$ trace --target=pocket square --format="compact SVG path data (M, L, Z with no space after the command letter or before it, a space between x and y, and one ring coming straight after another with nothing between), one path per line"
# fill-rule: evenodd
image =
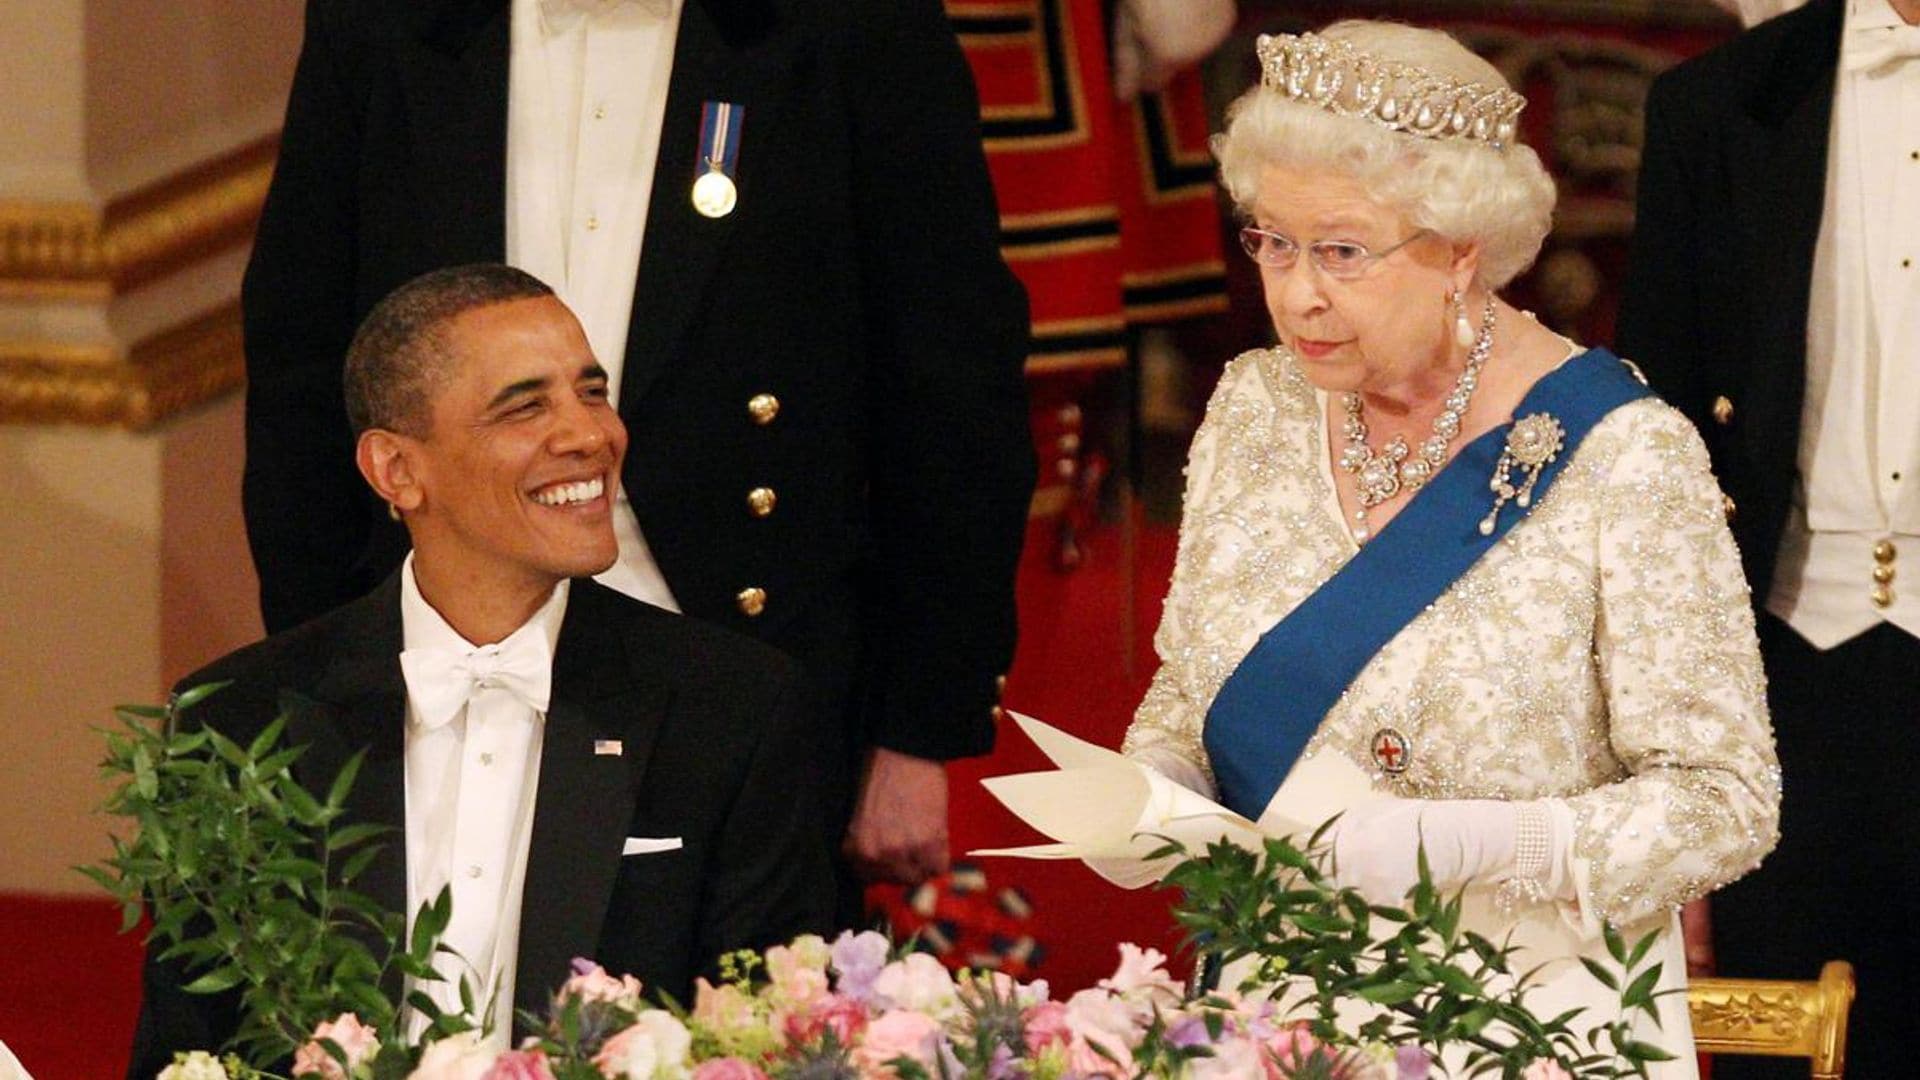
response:
M660 853L679 849L683 846L682 837L627 837L624 842L622 855L627 856Z

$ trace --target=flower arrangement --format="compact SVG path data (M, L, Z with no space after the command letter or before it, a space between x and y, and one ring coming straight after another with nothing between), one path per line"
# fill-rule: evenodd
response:
M512 1050L489 1049L475 1030L430 1042L416 1058L348 1013L321 1024L295 1054L292 1072L300 1080L597 1080L1086 1080L1126 1077L1297 1080L1422 1080L1430 1062L1418 1048L1336 1047L1315 1039L1304 1022L1289 1022L1266 997L1218 993L1191 999L1167 972L1163 954L1123 943L1116 972L1096 986L1055 1001L1044 981L1021 983L1001 973L956 976L925 952L893 953L886 937L872 931L843 933L832 943L811 935L760 954L739 953L725 959L720 983L700 980L692 1010L650 1007L640 984L582 959L559 991L539 1032ZM159 1080L246 1080L267 1075L238 1060L197 1053L182 1056Z
M955 974L923 951L897 955L881 934L849 932L721 958L718 982L698 981L691 1008L649 997L638 981L580 960L543 1017L521 1016L521 1028L535 1033L510 1050L488 1037L467 987L458 1012L444 1012L418 991L405 1004L425 1020L418 1038L405 1036L402 1007L379 991L383 975L439 980L431 961L452 910L445 890L407 924L349 889L375 848L377 832L338 820L357 767L351 762L320 799L302 790L289 771L301 750L279 748L280 720L245 745L177 721L207 690L189 691L166 709L123 709L104 769L119 782L107 805L139 826L90 876L122 898L129 928L149 909L155 948L197 974L189 990L237 995L242 1024L227 1055L182 1054L158 1080L255 1080L287 1074L299 1080L899 1080L1424 1080L1439 1054L1464 1053L1466 1074L1539 1080L1644 1076L1647 1064L1670 1056L1631 1038L1630 1017L1651 1014L1659 964L1646 964L1654 936L1630 944L1608 931L1612 968L1590 961L1593 977L1619 993L1620 1012L1577 1032L1573 1013L1542 1020L1529 1012L1514 949L1460 928L1461 899L1437 894L1424 861L1405 908L1373 904L1330 879L1325 827L1304 842L1274 837L1259 852L1219 843L1179 864L1167 880L1186 894L1174 914L1206 956L1239 968L1241 981L1223 990L1182 988L1157 951L1121 944L1119 968L1097 985L1056 1000L1044 981L1020 982L1004 971ZM1377 1014L1348 1031L1341 1026L1338 1005L1368 1002ZM1186 854L1171 845L1152 858Z

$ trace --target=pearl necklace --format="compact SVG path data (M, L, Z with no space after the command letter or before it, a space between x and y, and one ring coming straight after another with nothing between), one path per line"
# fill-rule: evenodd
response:
M1369 509L1405 491L1419 491L1445 463L1452 440L1458 435L1481 369L1491 352L1496 319L1495 305L1489 298L1478 333L1470 349L1465 367L1445 403L1445 408L1433 422L1430 436L1422 443L1418 454L1414 456L1404 438L1397 434L1385 448L1376 452L1366 441L1368 429L1362 417L1362 397L1357 391L1343 394L1345 444L1339 463L1344 472L1355 475L1360 507L1354 513L1356 541L1364 544L1371 536L1366 517Z

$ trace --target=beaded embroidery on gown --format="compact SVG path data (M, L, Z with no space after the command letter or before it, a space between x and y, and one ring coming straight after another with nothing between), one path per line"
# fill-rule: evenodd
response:
M1611 921L1630 937L1667 926L1665 987L1685 986L1674 908L1751 870L1777 837L1779 784L1748 595L1702 443L1688 421L1655 398L1619 407L1591 430L1555 484L1521 522L1374 657L1325 717L1301 758L1340 753L1368 772L1378 792L1412 798L1556 799L1572 830L1573 900L1540 903L1503 918L1477 888L1468 901L1497 932L1514 928L1536 963L1559 952L1570 972L1534 997L1536 1011L1605 1002L1608 1020L1618 999L1571 961L1582 952L1601 954L1600 920ZM1227 366L1191 449L1177 562L1155 644L1163 661L1123 743L1127 754L1208 796L1217 795L1201 739L1207 710L1223 682L1262 635L1337 571L1356 551L1334 493L1323 402L1283 348L1246 352ZM1663 998L1663 1027L1643 1037L1682 1057L1654 1075L1694 1076L1683 994ZM1374 764L1374 734L1389 728L1406 736L1404 771L1391 775Z

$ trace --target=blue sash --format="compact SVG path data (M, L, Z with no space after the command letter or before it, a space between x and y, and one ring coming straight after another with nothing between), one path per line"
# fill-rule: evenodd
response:
M1490 535L1478 528L1495 501L1489 485L1513 424L1509 422L1476 438L1333 576L1262 637L1224 683L1206 715L1203 741L1225 805L1248 818L1258 818L1329 710L1375 654L1492 548L1529 510L1510 501L1500 512ZM1517 419L1544 412L1558 420L1564 432L1564 448L1539 472L1530 501L1536 506L1591 428L1614 409L1651 393L1626 364L1602 348L1574 357L1538 381L1513 412Z

